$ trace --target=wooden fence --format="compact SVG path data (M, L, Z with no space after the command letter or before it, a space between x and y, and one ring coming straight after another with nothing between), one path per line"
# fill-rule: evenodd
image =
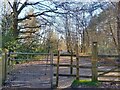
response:
M19 62L23 61L27 62L28 61L32 61L30 60L34 61L38 60L38 59L34 60L36 59L25 57L27 58L15 58L12 56L21 55L27 55L25 56L32 55L38 55L42 58L39 58L39 62L40 61L47 62L43 65L42 63L41 66L45 66L46 65L45 69L46 68L48 67L46 66L50 66L50 80L49 84L50 84L52 88L53 86L52 87L53 83L53 65L52 67L53 63L53 53L52 52L50 53L29 53L17 52L13 52L9 53L5 52L4 54L3 52L2 61L2 85L4 85L7 77L7 74L11 73L15 68L16 63L15 65L15 63L18 61Z
M99 77L111 77L120 78L120 75L119 77L120 73L120 70L115 71L120 65L118 64L112 64L114 63L108 64L99 64L98 62L99 58L109 58L107 57L112 58L112 57L116 58L119 56L117 55L98 55L97 44L97 42L93 42L92 49L92 54L91 56L87 55L89 56L79 56L79 58L72 54L61 54L61 56L59 50L58 53L57 63L53 65L58 68L57 69L57 70L55 74L53 75L56 76L56 87L58 86L59 78L59 76L68 77L76 77L76 79L83 78L91 78L93 82L94 81L107 82L112 82L114 81L107 80L99 80ZM91 59L91 64L92 64L91 66L79 65L79 63L77 63L81 58L87 58ZM58 63L60 62L60 57L61 57L64 56L69 56L71 57L70 64L62 64ZM91 76L85 75L79 75L79 71L81 70L80 68L88 69L92 69L91 70L92 75ZM70 69L70 73L68 74L62 74L59 72L60 68L61 67L69 67ZM109 70L97 70L99 69L97 68L103 66L113 66L113 68ZM115 72L117 72L119 75L118 76L112 75L104 75L111 72L117 73ZM73 65L73 57L76 57L76 61L76 65ZM73 68L76 68L76 74L73 74ZM116 81L113 82L119 83L120 81L120 80ZM100 73L102 74L99 74Z
M53 58L53 56L57 56L57 61L56 65L55 63L50 63L53 65L57 68L56 71L56 73L54 73L54 76L56 76L56 86L58 86L59 80L59 76L75 77L79 80L80 77L86 78L90 78L93 80L91 81L96 81L105 82L105 80L99 80L99 77L114 77L119 78L120 76L110 75L106 75L108 76L104 75L110 72L116 72L120 73L120 70L116 70L118 69L118 66L120 66L119 64L98 64L99 57L100 58L109 58L107 57L112 58L112 57L116 58L119 56L117 55L98 55L97 44L96 42L93 42L92 53L91 57L90 55L86 56L80 56L72 54L60 54L59 50L58 53L50 56L52 57L50 58ZM15 59L10 62L9 61L10 58L8 58L8 54L6 53L4 53L2 57L2 77L3 75L2 79L2 83L4 84L7 74L9 71L13 70L14 67L13 62L13 61L22 60L24 60L22 59ZM87 58L91 59L91 64L92 64L91 66L79 65L79 63L78 63L81 58ZM91 76L85 75L79 75L80 68L88 69L92 69L91 70L92 75ZM70 64L60 64L60 60L61 56L69 56L70 58ZM61 67L69 67L70 69L70 73L68 74L62 74L59 72L60 68ZM109 70L100 70L97 68L101 66L113 66L115 67ZM32 53L10 53L13 54L29 55L34 54ZM76 57L76 62L77 62L75 66L73 63L73 57ZM33 53L36 55L47 55L44 53L45 54L41 53ZM76 70L76 74L73 74L73 69L75 68ZM31 59L23 59L25 60L29 60ZM106 82L110 82L112 81L108 81ZM52 80L51 83L53 83ZM52 66L51 69L53 68ZM120 81L115 81L118 82ZM7 69L8 68L10 69ZM100 73L102 74L99 74Z

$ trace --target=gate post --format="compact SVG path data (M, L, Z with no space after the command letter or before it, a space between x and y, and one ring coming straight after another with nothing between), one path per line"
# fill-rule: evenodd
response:
M80 57L76 56L76 80L79 80L79 58Z
M4 85L6 79L7 71L7 52L3 53L2 54L2 85Z
M56 78L56 87L58 87L59 77L59 65L60 55L60 51L58 49L58 54L57 61L57 65Z
M98 72L97 67L98 53L97 46L97 42L93 42L92 47L92 81L98 81Z
M51 88L53 88L53 52L50 52L50 78Z
M70 69L70 73L72 76L73 72L73 52L71 50L71 57L70 66L71 64Z
M76 80L79 80L79 55L78 46L78 42L77 40L76 47Z

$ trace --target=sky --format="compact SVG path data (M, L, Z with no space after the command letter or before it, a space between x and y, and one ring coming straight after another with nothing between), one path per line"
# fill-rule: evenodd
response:
M120 0L45 0L48 1L56 1L63 2L67 1L72 2L70 1L75 2L73 1L78 2L116 2L120 1ZM27 0L31 2L42 1L46 1L44 0ZM0 0L0 6L1 8L3 4L1 3L6 1L8 0ZM26 0L20 0L18 1L24 2ZM15 0L10 0L8 1L13 2Z
M88 2L97 1L95 2L100 1L120 1L120 0L29 0L27 1L34 2L41 1L39 2L46 1L57 1L61 2L68 1L72 1L79 2L77 1L84 2ZM28 11L26 12L28 12L30 8L26 8L28 9L24 9L22 12L22 14L20 14L20 17L22 17L26 14L24 12ZM7 2L7 0L0 0L0 10L1 12L1 7L3 7L3 3L1 2L5 1L3 2ZM19 1L23 3L27 0L18 0ZM10 2L17 1L17 0L9 0ZM47 5L48 5L48 3L44 3Z
M72 2L70 1L81 2L116 2L120 1L120 0L48 0L50 1L58 1L63 2L68 1ZM32 2L41 1L45 1L43 0L28 0ZM8 1L6 0L0 0L0 3L4 1ZM26 0L21 0L19 1L24 2ZM8 0L12 2L15 0ZM46 0L46 1L47 1L47 0Z

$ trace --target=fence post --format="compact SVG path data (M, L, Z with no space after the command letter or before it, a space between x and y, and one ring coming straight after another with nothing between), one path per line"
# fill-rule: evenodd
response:
M98 53L97 46L97 42L93 42L92 47L92 81L98 81L98 72L97 67Z
M77 55L76 60L76 80L79 80L79 59Z
M71 50L71 57L70 66L71 64L70 70L70 74L73 74L73 52Z
M79 80L79 56L78 53L79 55L78 48L78 41L76 44L76 80Z
M50 76L51 80L50 78L51 85L51 88L53 88L53 52L50 52L50 72L51 76L50 74L51 78Z
M56 79L56 87L58 87L59 77L59 65L60 55L60 51L58 49L58 53L57 62L57 66Z
M2 54L2 85L4 85L6 79L7 71L7 53L6 52Z

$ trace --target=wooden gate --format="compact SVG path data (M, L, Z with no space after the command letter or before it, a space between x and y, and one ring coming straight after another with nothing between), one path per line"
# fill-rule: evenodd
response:
M20 87L20 86L24 87L24 85L22 84L28 83L32 84L31 85L36 83L37 84L36 82L38 82L39 86L38 84L39 87L45 86L45 89L48 84L48 87L47 88L53 87L53 53L27 53L17 52L13 53L15 52L11 52L9 53L5 53L4 56L3 61L2 59L3 63L3 84L7 84L12 86L12 83L14 87L15 86ZM18 79L14 80L9 80L7 79L11 76L15 76L16 75L16 78L25 78L23 79L29 78L27 82L27 80L20 79L22 80ZM22 68L26 68L28 67L28 71L22 72L20 72L21 69L22 71ZM32 77L34 76L37 75L37 78ZM29 68L31 69L31 65L32 66L32 70L31 70L29 70ZM33 87L29 85L28 87ZM37 85L33 86L36 87L37 87ZM21 66L19 65L24 65L22 66ZM18 73L17 74L15 73L17 72ZM25 65L27 66L23 66ZM19 70L17 71L15 70ZM25 87L27 87L26 85ZM19 71L19 74L18 72ZM19 76L21 77L18 77ZM32 82L34 83L31 83ZM41 85L43 86L40 86Z
M104 82L112 82L119 83L120 81L120 66L116 60L117 60L118 56L119 55L99 55L98 62L98 70L99 68L98 73L99 73L98 76L99 81Z

